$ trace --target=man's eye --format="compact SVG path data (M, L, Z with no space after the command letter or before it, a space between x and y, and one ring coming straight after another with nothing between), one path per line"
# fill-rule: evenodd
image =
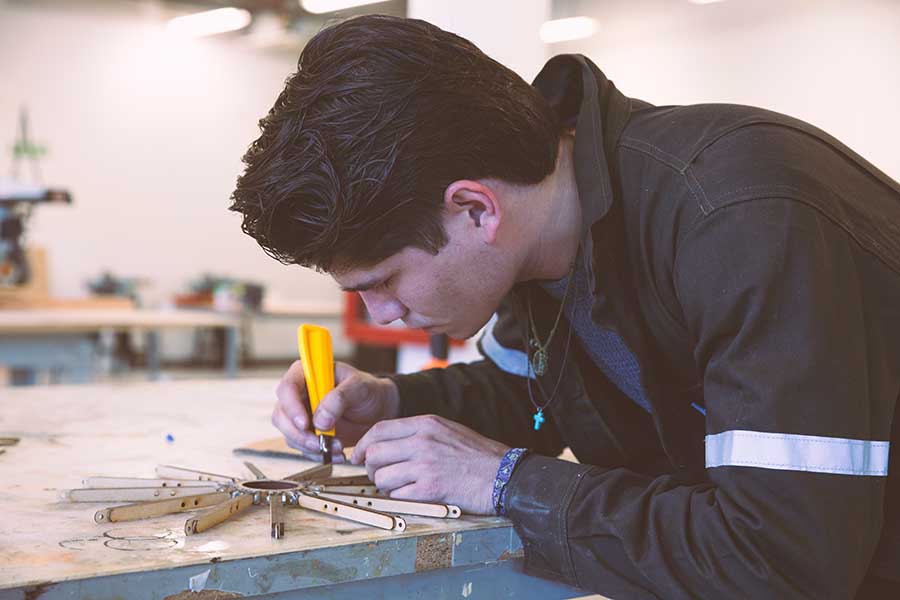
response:
M393 279L393 277L389 277L378 284L375 289L381 291L383 291L387 289L390 285Z

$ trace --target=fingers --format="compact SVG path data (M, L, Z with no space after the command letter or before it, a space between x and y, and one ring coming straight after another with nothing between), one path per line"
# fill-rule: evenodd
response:
M390 492L389 496L394 499L403 500L428 501L437 500L429 496L425 491L423 487L417 483L411 483L395 489Z
M271 417L272 424L284 435L287 440L302 443L302 433L284 412L279 405L276 405Z
M352 409L352 404L367 400L367 394L371 392L365 388L360 372L354 368L344 363L339 362L335 364L335 378L336 386L321 399L314 416L315 427L321 430L331 429L337 421L344 417L345 413Z
M308 403L308 394L301 360L294 361L279 383L276 389L277 405L288 419L298 430L303 431L309 429Z
M374 443L389 440L395 440L410 437L422 429L430 426L428 420L430 416L423 417L418 416L377 422L357 443L350 461L359 465L365 458L368 447Z
M319 449L318 437L314 433L309 412L309 399L302 362L298 360L293 362L280 381L276 389L277 401L271 417L272 423L285 437L290 446L305 452L315 451ZM349 422L343 417L349 406L352 414L351 400L360 399L366 400L371 394L365 383L366 379L360 372L346 364L338 362L335 366L336 379L338 386L323 398L315 415L315 428L326 431L336 427L339 435L349 436L349 440L334 439L332 443L333 455L342 457L344 443L354 443L368 428L372 420L364 423Z
M319 447L317 438L313 437L313 444L305 442L299 443L289 438L284 439L288 446L300 451L310 458L314 458L316 454L319 454ZM336 464L341 464L346 462L343 451L336 439L332 447L332 462Z
M407 463L398 463L377 469L374 473L369 476L379 490L386 492L390 492L395 489L408 485L416 481L416 475Z
M345 411L348 401L346 390L339 386L327 393L322 399L317 408L314 417L314 423L315 427L321 430L330 430Z
M335 363L335 384L338 385L350 377L358 373L358 370L347 364L339 361Z
M370 479L374 481L374 475L380 469L390 465L409 461L417 456L420 444L415 443L415 440L403 440L399 441L387 441L375 443L369 446L365 453L365 466Z

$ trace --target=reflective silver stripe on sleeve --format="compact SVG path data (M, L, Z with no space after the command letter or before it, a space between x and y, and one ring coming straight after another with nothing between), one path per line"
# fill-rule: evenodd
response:
M742 466L770 469L867 476L887 476L890 441L871 441L831 437L736 430L706 436L706 467Z
M498 318L496 313L485 327L484 333L481 339L481 345L485 355L497 365L502 370L517 376L535 378L528 367L528 360L527 356L524 352L504 347L498 342L493 333L494 327Z

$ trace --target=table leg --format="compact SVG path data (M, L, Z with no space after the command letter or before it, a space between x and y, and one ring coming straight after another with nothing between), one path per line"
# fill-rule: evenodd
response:
M230 327L225 327L225 349L224 364L225 372L227 377L236 377L238 373L240 348L239 343L239 330L235 325Z
M160 379L160 355L159 332L155 330L147 330L145 334L145 354L147 365L149 379L156 380Z

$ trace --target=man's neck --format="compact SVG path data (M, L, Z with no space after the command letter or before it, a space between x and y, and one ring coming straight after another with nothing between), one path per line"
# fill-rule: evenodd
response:
M561 140L556 169L547 178L529 191L528 239L535 240L527 251L517 281L560 279L568 274L577 254L583 227L581 206L576 183L573 157L574 137L565 134Z

